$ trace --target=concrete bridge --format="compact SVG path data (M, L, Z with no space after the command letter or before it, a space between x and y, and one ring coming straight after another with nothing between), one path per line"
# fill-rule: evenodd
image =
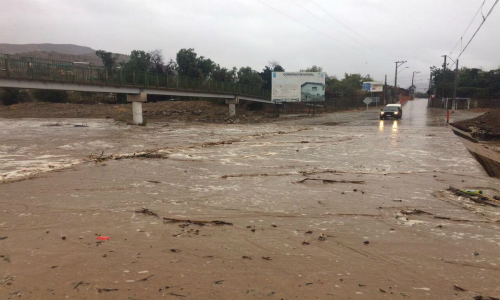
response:
M235 115L236 105L241 100L271 103L271 91L252 86L206 79L191 78L177 75L170 75L148 72L139 72L121 69L110 69L100 66L93 66L89 64L50 60L37 58L0 54L0 87L5 87L27 89L41 89L127 94L127 101L132 102L133 110L133 119L135 123L142 123L142 103L147 101L147 94L161 95L224 99L229 107L229 116Z

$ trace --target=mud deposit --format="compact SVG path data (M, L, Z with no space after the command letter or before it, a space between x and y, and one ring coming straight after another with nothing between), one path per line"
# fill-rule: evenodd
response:
M59 126L41 126L58 120L1 120L0 172L4 178L0 188L0 299L285 299L466 299L500 295L500 208L475 202L447 190L451 186L461 189L481 189L489 196L500 195L497 179L489 178L447 127L443 110L426 109L426 100L416 100L405 105L403 119L378 121L378 110L325 115L315 118L264 124L240 125L155 124L144 127L118 125L112 120L85 120L89 127ZM454 113L455 120L476 117L468 112ZM80 120L59 120L63 124L81 124Z

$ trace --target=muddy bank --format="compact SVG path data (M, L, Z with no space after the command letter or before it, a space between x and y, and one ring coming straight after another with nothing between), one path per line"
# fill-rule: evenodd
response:
M218 123L264 123L277 121L273 105L265 104L257 110L251 110L254 103L244 102L237 106L236 116L228 118L228 106L220 103L208 101L163 101L161 102L151 102L143 103L143 117L148 122L172 122L176 121L187 122ZM0 106L0 118L75 118L112 119L127 122L132 121L132 107L130 103L124 104L106 104L102 103L96 104L58 103L36 102L29 102L8 106ZM286 111L282 109L280 113L294 114L298 117L306 117L312 112L308 106L298 104L289 106ZM314 115L324 113L323 109L314 109Z
M471 134L475 138L482 141L496 140L500 140L500 109L496 109L488 112L478 117L453 123L451 125Z
M269 122L275 120L272 113L266 110L262 111L248 111L245 106L237 106L237 116L233 118L228 118L228 106L206 101L166 101L164 102L144 103L143 108L144 118L149 122L167 122L178 121L197 122L220 123L232 122L243 123L252 123ZM132 120L132 108L131 104L84 104L62 103L31 102L8 106L0 106L0 118L88 118L101 119L105 118L128 122Z

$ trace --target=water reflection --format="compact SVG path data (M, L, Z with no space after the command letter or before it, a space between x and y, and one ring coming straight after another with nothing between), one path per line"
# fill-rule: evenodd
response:
M393 122L392 130L393 132L397 132L398 130L398 122L399 121L395 120Z
M384 121L382 120L380 120L379 125L379 131L382 132L384 131Z

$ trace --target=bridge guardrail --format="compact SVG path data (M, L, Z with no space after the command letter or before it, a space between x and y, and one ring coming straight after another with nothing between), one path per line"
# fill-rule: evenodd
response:
M43 59L31 57L24 57L4 54L0 54L0 77L12 79L18 79L52 81L76 83L140 87L191 91L200 92L230 94L255 97L268 100L272 99L270 90L264 90L259 87L235 83L218 81L210 79L205 79L193 78L177 75L169 75L151 72L137 72L118 68L111 70L105 67L80 64L76 64L72 62Z

